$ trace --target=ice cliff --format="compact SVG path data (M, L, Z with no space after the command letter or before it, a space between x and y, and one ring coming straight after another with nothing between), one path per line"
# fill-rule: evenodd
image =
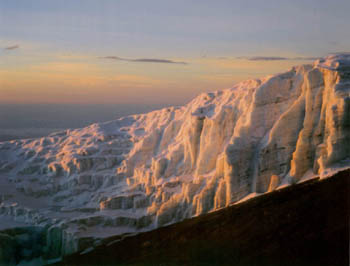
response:
M224 207L250 196L271 191L279 187L299 182L315 175L323 176L337 168L350 166L350 54L333 54L317 61L312 65L297 66L284 73L259 79L241 82L230 89L201 94L185 106L167 108L149 113L125 117L118 120L97 124L84 128L56 133L44 138L21 140L0 143L0 195L0 218L13 219L17 222L47 228L48 257L55 257L82 249L96 242L97 238L110 235L151 229Z

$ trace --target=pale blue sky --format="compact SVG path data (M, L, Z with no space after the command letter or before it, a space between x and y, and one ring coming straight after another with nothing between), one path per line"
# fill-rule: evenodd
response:
M76 52L91 52L101 54L117 54L121 56L163 56L190 57L203 55L228 56L271 54L275 51L279 54L297 54L316 56L350 47L350 36L349 32L350 20L349 12L350 8L350 0L295 0L291 1L279 0L256 1L242 0L217 1L207 0L148 1L88 0L2 0L0 4L0 39L17 42L20 46L21 41L41 43L48 49Z
M158 0L126 1L110 0L0 0L0 98L7 102L25 101L38 102L67 101L75 98L79 102L89 102L93 99L100 103L110 99L101 98L97 91L108 93L120 102L131 101L134 96L145 95L155 101L176 97L178 103L188 100L199 92L230 86L242 79L278 72L299 62L291 62L290 58L323 56L330 52L349 51L350 0L219 0L178 0L174 1ZM286 62L236 62L236 57L271 56L289 57ZM188 65L156 63L151 63L140 60L145 59L165 59L174 62L187 62ZM113 55L117 60L100 58ZM130 96L125 93L125 88L130 88ZM47 99L42 95L47 91ZM27 95L22 100L21 95Z

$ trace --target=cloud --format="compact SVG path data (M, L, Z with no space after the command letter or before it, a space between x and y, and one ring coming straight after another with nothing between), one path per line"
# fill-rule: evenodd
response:
M98 58L105 59L119 60L124 61L130 61L116 56L103 56L105 57L100 57Z
M251 61L277 61L294 60L316 60L320 58L321 57L288 57L270 56L260 56L248 57L240 56L242 57L237 57L237 59L245 59Z
M122 61L132 62L151 63L156 63L175 64L180 64L184 65L188 63L185 62L175 61L167 59L148 58L145 58L129 59L116 56L105 56L103 57L99 57L102 59L106 59Z
M276 61L287 60L289 59L285 57L281 57L267 56L268 57L260 56L255 56L257 57L252 57L248 58L248 60L253 61Z
M5 46L4 50L14 50L19 48L19 45L14 45L6 47Z
M323 57L296 57L290 60L317 60Z

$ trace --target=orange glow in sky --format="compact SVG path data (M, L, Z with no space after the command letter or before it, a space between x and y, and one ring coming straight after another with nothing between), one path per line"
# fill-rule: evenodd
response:
M266 1L254 0L190 1L186 0L170 1L155 0L143 1L128 1L62 0L58 1L36 0L31 1L13 0L1 0L0 8L0 103L150 103L183 104L200 92L232 87L236 82L249 78L253 78L284 71L294 65L313 62L313 58L323 56L331 52L346 51L350 46L350 38L348 33L350 0L325 1L312 0L308 1L300 0L287 1L273 0Z
M251 61L243 59L191 58L175 60L186 60L186 65L150 63L116 62L90 56L81 56L79 57L57 57L49 62L27 63L20 62L13 67L0 67L0 88L1 102L6 103L131 103L143 102L152 103L182 104L189 100L194 96L201 92L232 87L235 83L245 79L261 77L273 73L284 71L300 62L290 60L278 61Z

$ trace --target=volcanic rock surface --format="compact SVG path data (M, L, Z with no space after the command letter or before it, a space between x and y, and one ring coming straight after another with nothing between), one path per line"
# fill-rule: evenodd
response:
M42 247L45 259L51 259L99 244L99 239L112 235L149 230L226 207L236 202L317 176L326 177L341 169L350 167L350 54L333 54L317 61L312 65L297 66L284 73L259 79L242 82L229 89L201 94L185 106L168 108L144 114L128 116L120 119L83 128L55 133L43 138L0 142L0 223L2 228L29 226L44 228L46 235L46 244Z
M299 184L286 187L251 199L240 204L235 204L212 213L205 214L164 227L132 236L117 236L105 239L101 245L88 252L77 253L66 257L58 265L65 265L69 266L78 265L161 265L165 266L190 265L208 266L217 265L252 266L348 266L350 261L349 251L350 181L350 170L344 170L327 179L320 180L316 178Z

